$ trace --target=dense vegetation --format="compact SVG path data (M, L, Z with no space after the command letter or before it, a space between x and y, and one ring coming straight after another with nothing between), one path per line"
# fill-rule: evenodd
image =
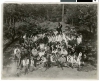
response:
M14 41L17 39L19 39L24 33L32 33L37 34L35 33L41 32L45 30L46 31L50 29L50 27L48 27L48 24L51 22L59 22L63 21L64 23L69 24L73 26L74 26L77 31L77 32L81 32L84 36L85 34L85 39L96 39L97 27L97 5L95 4L64 4L4 4L3 7L3 31L4 49L5 49ZM40 23L44 23L45 21L45 25L40 25ZM53 29L52 26L51 28ZM30 31L31 29L31 32ZM90 36L91 35L93 36Z

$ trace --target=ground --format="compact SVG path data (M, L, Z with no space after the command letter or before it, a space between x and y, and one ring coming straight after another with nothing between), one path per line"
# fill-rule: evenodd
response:
M70 68L64 67L64 70L62 70L62 69L55 66L50 68L51 69L49 69L45 71L44 71L43 67L42 69L35 70L31 72L29 72L29 73L25 75L26 74L20 74L20 76L14 75L16 72L14 68L15 68L14 65L12 69L10 68L7 70L6 68L3 73L5 76L2 77L2 79L37 79L41 80L42 79L46 79L50 80L55 79L59 80L60 79L93 79L91 80L99 78L97 76L97 70L87 71L89 72L83 71L77 71L77 70L75 67L74 69Z

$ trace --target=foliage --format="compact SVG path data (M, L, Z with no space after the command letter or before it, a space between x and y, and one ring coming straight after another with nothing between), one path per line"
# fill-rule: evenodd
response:
M45 27L38 24L40 23L47 22L45 21L57 22L61 22L62 16L62 4L4 4L3 20L4 35L5 38L9 38L9 37L13 40L14 38L19 37L19 36L24 34L25 33L29 33L29 29L30 30L34 33L36 30L37 32L41 31L41 27L44 30L48 30L49 26L45 25ZM64 4L64 19L65 23L70 24L71 24L76 27L76 29L82 30L80 29L86 30L90 32L96 33L97 27L97 5L95 4Z

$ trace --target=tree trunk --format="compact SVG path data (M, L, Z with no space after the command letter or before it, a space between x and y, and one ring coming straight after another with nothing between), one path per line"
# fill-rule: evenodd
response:
M9 24L11 28L11 16L10 19Z
M89 29L91 33L91 31L92 29L90 25Z
M96 34L97 29L94 27L93 28L93 33Z
M49 20L48 11L47 9L47 20Z
M15 38L17 39L12 40L6 44L3 48L3 52L5 52L8 47L15 42L19 40L19 38Z
M7 17L6 19L6 25L7 23Z
M72 19L72 26L73 24L73 17Z
M64 22L64 3L62 6L62 22Z
M12 24L13 22L13 28L15 25L15 21L13 16L13 20Z

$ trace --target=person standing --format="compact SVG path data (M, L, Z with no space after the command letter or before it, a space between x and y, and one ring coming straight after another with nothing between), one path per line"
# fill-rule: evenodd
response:
M58 22L58 27L57 28L58 34L62 34L62 25L59 23Z

